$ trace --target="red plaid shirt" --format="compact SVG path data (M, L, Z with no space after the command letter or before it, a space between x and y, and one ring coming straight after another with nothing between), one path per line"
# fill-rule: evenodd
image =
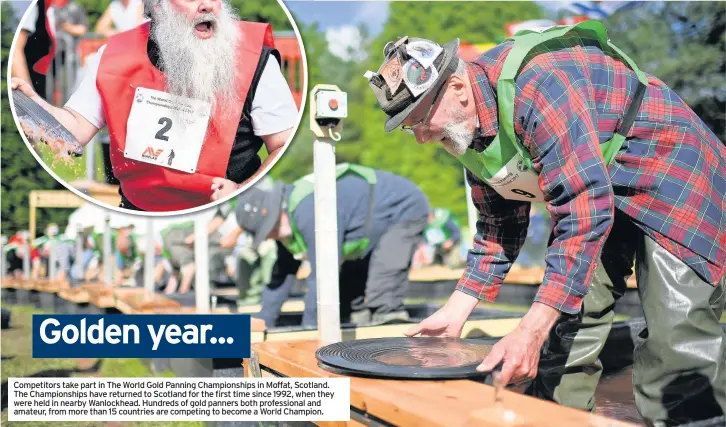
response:
M625 64L604 54L596 41L571 36L566 41L555 40L533 50L516 80L514 128L517 136L530 153L554 224L554 240L547 250L545 276L535 300L569 313L577 313L591 283L604 244L612 227L615 209L624 212L649 236L688 265L706 281L715 285L723 275L726 260L726 147L679 97L659 79L648 74L650 83L633 126L612 165L605 166L599 144L611 139L638 85L637 77ZM457 286L458 290L488 301L494 301L501 285L525 240L529 219L530 203L506 200L467 171L474 202L480 213L473 249L469 253L467 267ZM468 67L475 96L480 124L480 134L473 147L479 151L489 144L498 131L497 108L494 87L512 43L507 42L488 51Z

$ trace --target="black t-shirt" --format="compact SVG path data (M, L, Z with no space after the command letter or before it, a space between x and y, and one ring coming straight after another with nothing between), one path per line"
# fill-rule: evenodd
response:
M37 18L35 24L35 30L32 34L28 34L27 41L23 52L25 56L27 66L33 87L37 94L45 99L46 97L46 76L32 69L36 63L50 52L51 42L51 38L46 28L46 12L45 8L47 0L39 0L35 6L38 10Z

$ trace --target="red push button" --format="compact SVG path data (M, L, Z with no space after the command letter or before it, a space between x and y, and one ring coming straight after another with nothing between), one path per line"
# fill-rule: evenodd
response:
M329 108L332 110L337 110L338 108L338 101L335 99L330 99L328 103Z

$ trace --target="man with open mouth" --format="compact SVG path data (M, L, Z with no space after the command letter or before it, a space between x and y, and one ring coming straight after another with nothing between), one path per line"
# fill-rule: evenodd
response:
M489 372L500 364L503 383L532 380L526 393L589 411L597 405L593 396L603 368L598 358L613 323L615 302L624 292L634 264L638 289L647 327L634 351L633 381L636 406L648 426L670 425L723 417L726 410L726 337L719 323L726 299L726 146L670 87L654 76L644 73L608 39L604 26L595 20L574 25L523 31L468 63L457 57L458 39L442 46L430 40L405 37L385 45L382 67L365 75L386 117L385 132L398 128L413 135L419 143L439 143L463 164L479 216L476 236L463 274L445 307L409 330L406 335L460 336L465 321L481 299L492 303L526 239L531 202L544 202L554 219L543 280L531 307L518 326L497 343L478 369Z
M281 57L274 44L271 25L239 20L226 0L144 0L144 11L150 21L132 29L112 36L88 66L82 82L63 108L52 107L34 93L31 86L19 79L12 79L12 88L20 90L46 109L84 145L104 126L109 127L113 171L120 184L121 208L160 212L190 209L226 197L256 177L279 156L296 123L298 111L290 89L281 71ZM269 154L263 163L257 153L264 144Z

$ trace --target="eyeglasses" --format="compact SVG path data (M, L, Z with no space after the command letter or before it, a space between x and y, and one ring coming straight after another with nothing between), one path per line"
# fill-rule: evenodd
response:
M425 117L411 125L412 126L403 125L402 124L400 128L402 132L413 135L415 127L421 126L427 123L438 101L438 99L445 85L446 84L442 84L437 90L435 94L430 107Z

